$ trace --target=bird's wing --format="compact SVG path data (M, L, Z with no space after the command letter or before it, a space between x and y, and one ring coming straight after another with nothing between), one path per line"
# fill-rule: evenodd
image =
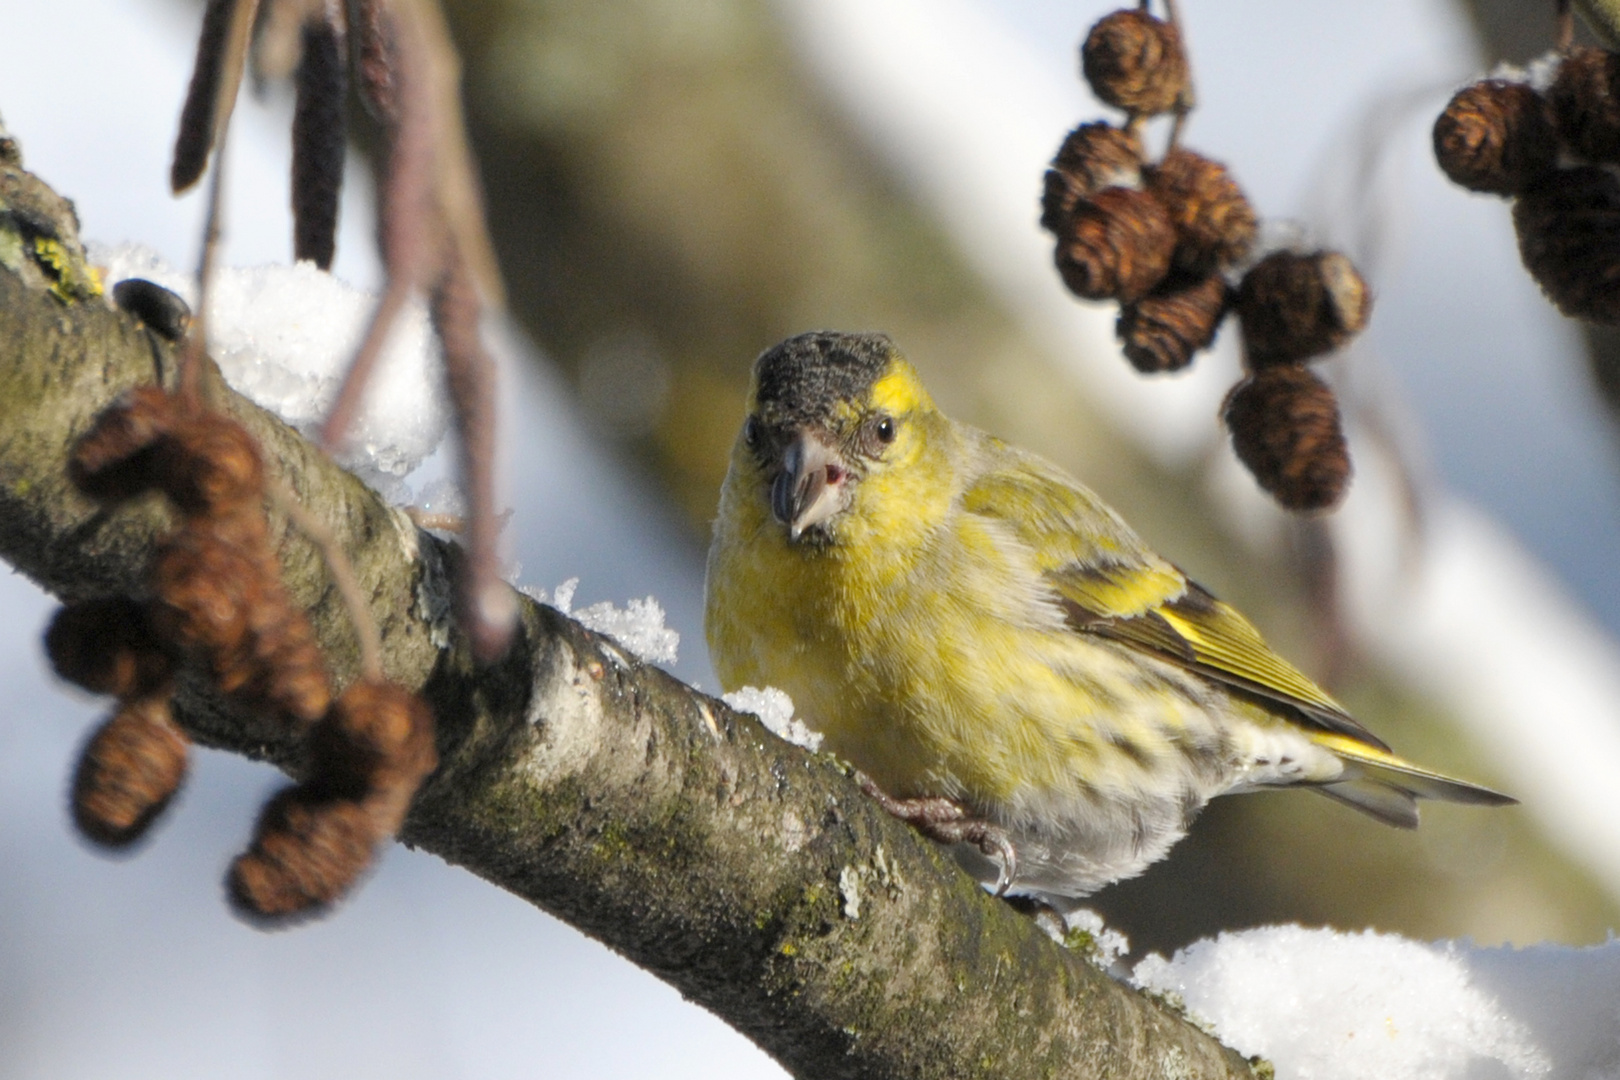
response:
M1077 632L1117 641L1226 685L1293 709L1305 722L1383 751L1389 748L1347 714L1340 704L1272 650L1248 620L1154 553L1100 498L1042 460L987 438L961 500L964 511L997 519L1033 551L1037 567L1066 611L1069 625Z

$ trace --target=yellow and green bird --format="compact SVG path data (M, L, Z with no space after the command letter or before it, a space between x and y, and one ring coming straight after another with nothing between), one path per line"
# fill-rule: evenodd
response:
M756 361L746 417L724 482L707 569L705 634L723 687L775 686L791 696L801 717L887 796L884 804L940 839L956 840L964 866L1005 890L1058 906L1137 873L1163 856L1212 796L1301 784L1396 826L1414 827L1418 797L1494 805L1513 799L1403 761L1265 643L1253 625L1154 552L1100 499L1054 465L940 413L910 365L885 335L820 332L794 336Z

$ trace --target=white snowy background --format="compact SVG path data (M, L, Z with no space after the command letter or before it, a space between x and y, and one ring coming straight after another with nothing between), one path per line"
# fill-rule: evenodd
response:
M1359 631L1476 723L1481 741L1552 835L1620 896L1620 666L1611 637L1620 626L1620 579L1607 570L1620 542L1620 457L1581 373L1575 338L1518 270L1503 205L1446 187L1427 159L1427 122L1475 65L1462 21L1442 0L1364 0L1360 3L1183 0L1200 78L1193 144L1233 163L1264 215L1367 224L1367 191L1388 188L1381 226L1339 237L1374 274L1381 305L1352 377L1397 386L1413 410L1437 476L1468 501L1442 500L1430 556L1413 588L1398 589L1381 557L1391 541L1376 462L1367 462L1342 522ZM566 927L434 858L395 848L354 900L329 920L282 935L251 931L226 913L218 879L278 775L224 754L201 752L181 802L137 859L108 861L75 840L65 813L64 780L99 705L64 692L43 673L36 639L51 604L15 575L0 581L0 660L10 713L0 724L0 1078L778 1076L780 1069L717 1021ZM1196 424L1165 423L1166 414L1207 419L1231 369L1217 358L1180 383L1145 385L1107 355L1108 319L1068 301L1056 287L1032 219L1029 186L1063 129L1098 112L1073 74L1073 42L1106 5L1072 0L781 0L804 51L898 170L913 176L988 281L1117 416L1137 417L1145 446L1172 464L1204 453ZM1137 968L1144 984L1176 993L1242 1051L1270 1056L1282 1077L1620 1077L1620 946L1508 950L1282 928L1231 934ZM0 0L0 111L32 168L77 202L87 239L145 244L180 269L194 263L200 200L168 198L165 161L191 55L196 11L166 0ZM700 641L701 552L576 420L566 395L533 365L508 362L506 489L520 579L580 608L656 595L683 644L672 671L713 687ZM248 107L232 146L226 261L239 267L285 262L290 247L285 205L285 106ZM378 282L368 234L369 184L349 184L336 274L361 289ZM1403 116L1387 166L1371 183L1347 184L1355 124L1373 108ZM1234 494L1229 512L1263 532L1264 518Z

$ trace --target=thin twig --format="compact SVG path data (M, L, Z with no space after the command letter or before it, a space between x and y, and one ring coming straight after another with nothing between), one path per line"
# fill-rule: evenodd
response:
M453 250L447 271L430 298L433 321L444 347L447 380L458 428L462 485L469 509L465 537L468 558L459 585L458 605L463 626L479 659L489 663L506 650L517 614L510 591L501 578L498 551L499 520L494 512L495 408L494 364L482 342L480 327L482 311L479 291L458 250Z
M1571 0L1555 0L1556 23L1555 38L1556 48L1561 52L1568 52L1573 45L1575 29L1574 13Z
M200 375L207 351L208 309L222 228L221 209L227 152L222 143L214 156L213 170L210 180L203 238L197 273L197 304L189 324L185 345L181 353L179 372L179 390L181 403L188 408L196 408L200 400L199 393Z
M276 478L268 486L273 504L319 549L353 625L359 646L361 677L379 682L385 678L382 665L382 648L378 629L351 562L342 544L325 522L309 511L282 480Z
M371 47L385 50L372 60L379 68L366 77L373 82L381 78L392 95L385 103L392 108L394 121L385 179L381 187L379 237L388 280L365 336L350 366L321 430L321 443L330 453L339 448L360 406L365 387L391 327L412 292L429 273L438 232L432 194L435 146L432 99L419 72L422 62L414 46L417 34L399 32L403 29L383 12L362 26Z

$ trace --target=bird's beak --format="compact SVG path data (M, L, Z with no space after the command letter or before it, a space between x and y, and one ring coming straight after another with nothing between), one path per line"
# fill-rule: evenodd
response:
M788 526L791 540L797 541L804 531L827 520L843 508L846 498L845 486L848 478L848 471L840 454L816 433L807 430L800 432L784 453L782 470L774 480L771 493L772 512L777 519Z

